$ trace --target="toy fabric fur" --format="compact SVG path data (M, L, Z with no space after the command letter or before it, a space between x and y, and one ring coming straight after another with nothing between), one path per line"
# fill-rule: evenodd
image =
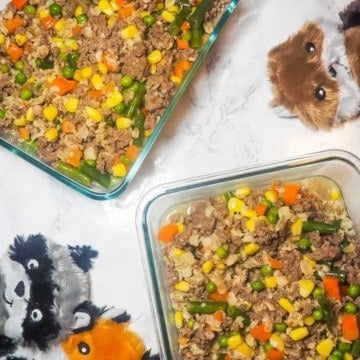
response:
M360 25L360 0L355 0L339 14L343 24L339 27L339 23L331 19L319 19L305 23L299 31L271 50L268 55L268 71L273 93L272 105L278 108L279 115L292 117L297 116L306 125L315 129L330 129L344 122L356 119L360 113Z

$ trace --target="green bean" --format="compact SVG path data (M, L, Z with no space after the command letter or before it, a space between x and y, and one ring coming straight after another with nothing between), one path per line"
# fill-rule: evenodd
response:
M360 340L356 340L352 343L351 348L351 354L356 357L360 357Z
M75 52L67 54L67 58L66 58L69 65L72 69L76 70L77 68L77 62L80 55L78 52Z
M215 301L190 301L187 306L187 311L191 314L213 314L217 311L221 310L225 312L227 307L227 302Z
M325 235L329 235L333 234L337 232L339 228L336 224L331 224L310 220L303 222L302 227L303 231L306 232L318 231L320 234Z
M241 317L243 318L243 323L245 327L249 325L250 325L250 316L244 311L235 306L231 305L228 305L226 310L226 314L233 319L235 319L240 316Z
M224 198L225 196L226 201L230 201L228 200L232 197L234 197L234 193L231 191L227 191L229 192L224 193Z
M91 183L91 178L85 174L79 171L78 169L63 162L58 162L56 166L56 170L60 171L59 172L64 174L78 182L88 187Z
M331 276L338 278L343 284L346 280L346 272L344 270L336 269L338 268L333 268L331 269L325 273L325 275L330 276Z
M195 11L192 13L188 19L189 23L191 24L192 28L197 28L197 29L201 28L202 24L203 24L206 12L213 6L214 2L213 0L202 0L200 4L196 7Z
M198 48L201 46L202 42L203 30L200 28L192 28L192 33L190 41L190 46L193 48Z
M79 170L93 180L97 182L101 185L106 188L109 188L111 180L109 174L106 174L102 173L98 170L97 170L95 166L92 166L85 162L82 162L80 165Z
M132 119L136 113L136 109L139 109L143 103L146 92L146 85L142 83L140 83L138 88L135 93L133 98L129 103L125 111L125 116Z
M332 303L326 298L325 297L321 297L317 299L323 313L323 316L326 323L331 332L336 323L336 316L333 307Z
M36 141L32 140L25 140L21 145L24 150L32 154L36 155L38 150L38 145Z
M343 342L339 342L337 345L337 347L340 351L345 352L349 352L351 349L351 344L349 343Z
M174 21L170 24L169 31L171 35L178 35L178 34L180 30L181 26L187 17L191 12L192 8L191 4L186 0L180 0L177 2L180 8L179 12L176 16Z
M273 206L269 208L266 213L266 217L271 224L276 224L279 219L278 208Z
M140 109L136 109L135 111L134 118L134 126L137 130L138 128L138 136L137 138L133 140L133 144L139 147L140 147L143 145L144 137L144 122L145 118L143 114Z
M36 62L36 64L37 68L42 69L53 69L54 67L54 60L48 59L44 58L46 59L37 58L35 62Z

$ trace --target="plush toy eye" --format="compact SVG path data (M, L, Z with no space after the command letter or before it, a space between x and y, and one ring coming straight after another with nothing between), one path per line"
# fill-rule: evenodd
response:
M315 44L312 42L308 42L307 44L306 42L305 48L307 52L311 53L315 52L316 48Z
M86 355L90 353L90 347L87 343L83 342L80 342L78 345L78 350L81 354Z
M38 268L39 266L39 265L38 261L34 259L30 259L27 263L27 266L28 270L33 270Z
M320 86L315 89L315 95L318 100L322 101L326 98L326 94L325 90L321 87Z
M34 309L34 311L33 309L30 316L32 321L37 322L41 321L41 320L43 316L42 312L38 309Z

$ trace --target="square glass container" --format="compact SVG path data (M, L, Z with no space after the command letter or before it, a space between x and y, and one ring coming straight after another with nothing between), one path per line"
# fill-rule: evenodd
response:
M233 12L238 4L239 0L232 0L220 16L205 44L203 44L199 50L198 55L190 70L187 72L185 77L152 133L147 139L136 160L131 167L126 176L117 181L112 182L109 188L107 189L93 183L88 187L83 185L70 177L65 175L43 161L34 153L34 149L23 142L21 142L14 136L7 134L0 130L0 144L14 153L66 184L83 194L91 198L99 200L104 200L113 198L123 193L134 178L136 174L169 118L171 114L182 95L197 72L202 61L207 54L223 28L228 18ZM0 0L0 8L3 9L7 1Z
M348 212L354 223L355 232L360 230L360 206L357 195L360 191L360 159L350 153L340 150L328 150L274 163L270 163L255 167L214 174L168 184L161 185L151 190L144 198L137 208L136 221L139 240L144 269L151 301L159 346L163 359L179 359L177 341L177 331L173 319L173 312L166 282L166 276L161 247L161 242L156 238L161 225L172 211L187 208L189 204L201 199L212 196L220 195L243 185L248 185L252 188L259 188L267 186L275 180L288 181L294 181L315 176L321 176L334 182L339 186Z

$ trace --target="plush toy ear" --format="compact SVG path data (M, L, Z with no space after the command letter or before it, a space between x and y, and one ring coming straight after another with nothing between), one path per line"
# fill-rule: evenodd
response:
M98 252L94 250L89 246L84 246L68 246L69 252L70 250L70 255L73 259L76 264L84 271L87 272L92 266L92 258L93 258L97 257L98 253Z
M275 107L275 111L277 115L278 116L282 118L296 118L297 116L292 113L286 108L284 106L280 105L280 106Z
M12 339L4 335L0 335L0 356L4 356L9 355L15 351L16 350L16 346Z

